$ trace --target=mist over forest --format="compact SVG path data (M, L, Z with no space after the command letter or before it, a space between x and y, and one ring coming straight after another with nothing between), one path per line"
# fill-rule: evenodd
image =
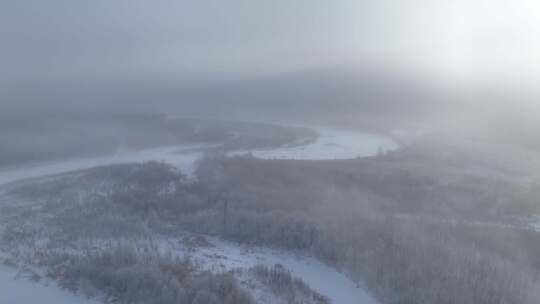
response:
M536 15L540 7L535 1L350 0L198 1L41 1L0 2L0 267L0 304L461 304L537 304L540 297L540 90L540 24Z

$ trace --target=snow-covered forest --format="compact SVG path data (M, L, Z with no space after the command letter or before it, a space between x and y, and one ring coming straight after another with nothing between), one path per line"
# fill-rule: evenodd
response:
M228 156L225 152L211 152L194 163L194 173L186 175L179 168L164 162L129 163L105 166L15 182L3 186L1 204L2 239L0 244L5 263L27 269L30 275L54 280L63 288L94 299L123 303L197 303L198 293L210 303L334 303L397 303L434 302L444 297L450 303L535 303L538 295L536 280L538 272L537 230L519 220L540 212L536 204L537 190L525 176L514 179L500 168L498 173L454 167L457 161L465 162L469 159L457 150L450 156L438 155L435 161L422 157L426 146L437 149L437 139L366 158L330 160L262 159L249 155Z

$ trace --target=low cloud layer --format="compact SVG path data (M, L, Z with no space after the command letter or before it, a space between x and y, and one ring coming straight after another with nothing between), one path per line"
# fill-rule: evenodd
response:
M245 0L221 1L208 0L194 1L109 1L99 0L86 3L62 0L40 1L27 0L0 4L0 64L3 70L0 74L1 102L5 110L11 107L21 108L53 103L91 107L97 104L126 104L175 103L182 104L191 99L196 100L251 98L240 102L249 103L268 98L267 89L261 90L259 94L245 94L246 86L265 80L277 97L288 99L304 97L301 101L309 105L314 97L335 94L328 101L347 99L367 103L365 91L350 93L347 83L369 78L360 88L379 80L376 86L400 95L395 86L402 88L411 81L426 89L428 95L435 89L444 89L442 95L458 90L483 96L482 103L494 99L478 93L493 90L523 93L527 100L533 99L540 70L540 42L539 38L540 24L533 15L539 8L535 1L436 1L420 0L406 1L306 0L253 2ZM348 89L321 92L309 86L301 86L292 93L290 87L274 85L298 77L308 77L295 80L303 83L311 81L313 73L322 79L331 79L325 86ZM344 68L354 71L354 76L343 81L343 74L323 73ZM406 97L394 100L396 104L412 98ZM233 87L242 91L230 94ZM224 86L229 95L223 96Z

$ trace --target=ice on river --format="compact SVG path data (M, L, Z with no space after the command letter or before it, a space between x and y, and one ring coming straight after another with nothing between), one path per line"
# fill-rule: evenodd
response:
M10 170L0 171L0 185L20 180L39 177L102 166L125 163L151 161L165 161L177 167L183 172L187 174L191 174L193 170L195 162L202 154L202 150L209 147L211 145L184 145L180 146L165 147L142 150L138 151L122 152L107 156L69 160L58 162L44 163L32 166L23 167Z
M255 157L271 159L308 159L312 160L343 159L372 156L377 154L381 150L386 151L395 149L399 146L392 140L384 136L361 132L329 128L313 127L319 133L319 137L313 142L304 145L237 151L230 154L252 153ZM137 151L120 152L113 155L46 163L9 170L0 171L0 185L29 178L33 178L102 166L123 163L151 161L164 161L176 166L186 174L191 175L194 169L195 161L202 156L204 150L216 145L198 144L156 148Z
M305 145L291 146L263 149L249 150L234 152L234 154L250 153L259 158L272 159L293 159L316 160L349 159L360 157L374 156L380 151L387 151L394 150L398 147L397 143L390 138L380 135L349 130L321 127L310 127L319 133L319 137L314 141Z
M209 270L216 272L238 268L248 268L260 264L266 265L270 267L279 264L289 270L291 274L302 279L311 288L330 299L331 303L338 304L375 304L378 302L361 286L354 282L349 277L333 268L322 263L314 258L262 247L244 246L214 238L207 238L212 246L203 248L193 254L195 257L203 259Z

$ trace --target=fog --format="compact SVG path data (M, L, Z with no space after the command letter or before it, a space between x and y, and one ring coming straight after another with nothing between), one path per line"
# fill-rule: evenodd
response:
M0 299L26 299L24 304L53 303L55 297L76 303L137 304L412 304L536 304L540 295L540 158L540 89L540 3L532 0L315 0L231 1L115 0L0 1ZM29 289L36 292L31 298L22 297Z
M268 94L276 94L274 102L293 103L304 108L331 107L333 103L345 101L355 106L355 111L363 111L364 103L390 103L389 107L413 108L421 111L437 97L447 104L467 98L481 104L504 98L514 106L535 101L539 69L540 25L533 13L539 9L534 1L396 1L274 1L266 3L238 0L225 3L204 0L195 2L173 1L94 1L90 4L55 0L51 1L2 2L0 54L2 99L3 109L49 108L48 103L60 108L68 107L101 108L111 107L150 110L163 106L182 113L187 105L206 103L198 113L213 107L226 108L228 102L240 102L245 106L270 103ZM392 92L394 96L373 96L363 90L365 86ZM420 104L413 103L420 98L409 91L430 95ZM298 82L303 85L291 89Z

